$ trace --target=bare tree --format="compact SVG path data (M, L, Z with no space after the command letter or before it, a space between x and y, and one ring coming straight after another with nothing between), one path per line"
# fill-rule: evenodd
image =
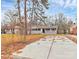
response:
M27 36L27 16L26 5L27 0L24 0L24 10L25 22L25 33Z
M59 26L58 27L58 33L62 33L60 34L66 33L66 32L68 29L68 25L67 21L68 21L66 17L65 17L63 13L59 13L56 17L55 15L56 20L55 25Z
M21 16L20 5L20 0L17 0L18 10L18 14L20 22L21 24Z
M1 34L6 34L7 24L9 23L5 20L2 20L1 23Z
M16 25L17 11L14 10L9 10L5 13L5 19L7 19L9 25L11 26L11 32L12 32L12 34L14 34L14 27ZM15 11L15 12L14 11ZM16 12L16 13L15 12Z
M45 8L48 9L48 0L41 0L42 3Z
M43 6L47 7L47 4L45 4L46 2L46 0L40 0L42 1L37 0L33 0L32 4L33 2L33 5L32 10L33 8L32 12L33 10L32 14L33 12L33 21L34 19L35 21L34 17L38 18L36 20L40 20L41 21L45 24L44 20L46 17L44 15L44 10L45 10Z

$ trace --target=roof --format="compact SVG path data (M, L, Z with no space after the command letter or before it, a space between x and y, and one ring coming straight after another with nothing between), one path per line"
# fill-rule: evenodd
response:
M57 26L48 26L42 25L44 26L32 26L32 28L57 28Z

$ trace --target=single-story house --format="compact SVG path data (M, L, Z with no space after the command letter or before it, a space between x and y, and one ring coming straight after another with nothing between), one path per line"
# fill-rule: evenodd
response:
M31 34L57 34L57 26L31 26ZM15 26L15 31L14 29L15 33L16 34L20 34L20 27L19 26ZM30 33L30 26L28 26L28 31L27 31L29 35ZM23 29L23 31L24 31L24 30Z
M48 26L37 26L39 27L34 26L34 28L33 26L31 31L33 31L30 33L35 34L57 34L57 26L50 26L52 27Z

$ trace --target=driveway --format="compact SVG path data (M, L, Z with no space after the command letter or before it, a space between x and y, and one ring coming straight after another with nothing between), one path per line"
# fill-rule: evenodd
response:
M45 38L41 38L40 40L35 42L28 45L24 48L18 51L21 51L21 53L14 52L13 55L14 59L77 59L77 47L75 43L71 41L69 40L71 39L69 39L64 36L46 36Z

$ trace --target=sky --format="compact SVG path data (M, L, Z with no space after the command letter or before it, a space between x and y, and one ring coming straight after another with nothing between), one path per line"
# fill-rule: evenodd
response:
M77 10L77 6L76 8L77 1L75 0L51 0L47 1L49 2L49 9L45 11L47 12L44 14L49 15L54 15L58 13L65 13L63 14L70 18L75 19L76 18ZM16 4L16 0L1 0L1 12L2 20L4 18L4 14L7 10L12 9L14 9L14 7ZM74 20L73 19L73 21L74 21Z

